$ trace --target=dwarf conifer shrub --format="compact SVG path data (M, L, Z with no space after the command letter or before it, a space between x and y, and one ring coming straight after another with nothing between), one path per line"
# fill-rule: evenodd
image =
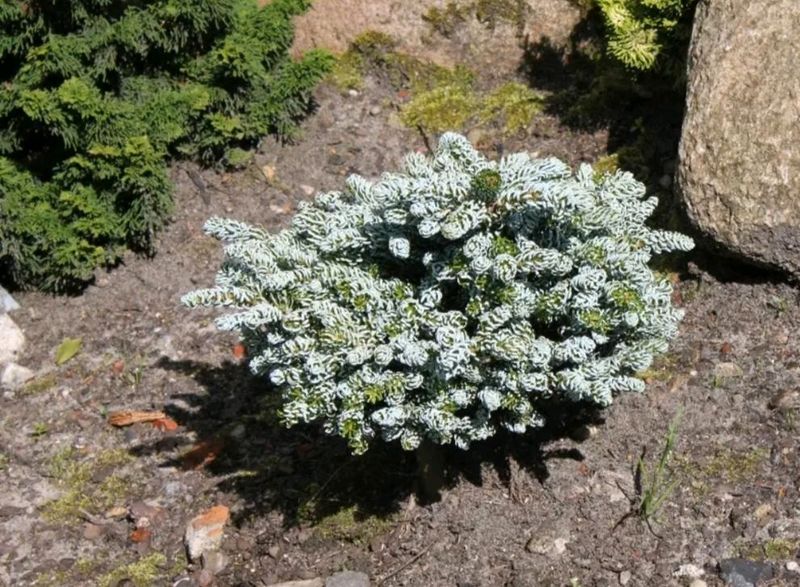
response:
M646 71L654 69L671 72L676 76L681 75L685 60L685 55L691 31L692 18L697 0L594 0L602 13L607 35L607 47L610 54L626 66L636 71Z
M56 289L89 279L95 266L115 260L126 245L148 251L171 206L171 190L164 161L177 155L206 162L241 163L252 145L269 132L289 136L297 120L309 107L311 90L329 67L331 58L323 52L311 52L296 62L287 55L293 36L292 17L306 9L310 0L273 0L260 9L256 0L62 0L58 2L6 0L0 4L0 271L7 270L18 284Z
M619 391L643 391L644 383L637 377L675 334L682 313L671 305L671 285L646 265L653 254L693 248L692 240L681 234L648 228L645 224L657 203L629 173L597 175L585 164L575 174L557 158L534 159L521 152L495 162L485 159L461 136L447 132L430 160L414 152L407 157L404 172L385 174L376 184L352 175L342 191L323 194L299 209L290 228L273 235L234 220L210 219L205 229L226 243L226 259L213 287L189 293L182 300L189 306L227 307L235 310L217 319L220 329L239 331L247 346L253 372L266 375L283 396L282 418L286 425L321 420L327 433L343 436L354 452L364 452L373 438L398 439L405 449L415 448L425 439L464 448L505 428L518 433L543 424L541 407L549 402L589 402L605 407Z

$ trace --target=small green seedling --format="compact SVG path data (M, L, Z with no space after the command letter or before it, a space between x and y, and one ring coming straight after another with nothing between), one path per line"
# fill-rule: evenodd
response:
M682 407L677 413L669 425L664 443L658 459L653 465L649 466L646 461L647 451L646 446L642 451L635 468L634 475L635 496L631 499L633 508L616 523L614 530L624 523L628 518L636 516L646 523L651 532L658 537L651 524L657 521L657 516L667 500L672 494L679 480L675 474L672 467L679 426L683 412Z

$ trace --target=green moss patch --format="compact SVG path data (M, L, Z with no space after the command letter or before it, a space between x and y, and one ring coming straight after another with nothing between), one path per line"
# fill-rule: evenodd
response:
M31 396L43 393L53 388L57 382L56 376L51 373L36 378L26 383L20 391L20 396Z
M756 449L741 451L726 448L702 462L689 462L685 460L679 461L679 467L687 478L694 493L700 496L706 495L714 486L724 483L735 485L743 484L752 479L767 458L768 454L764 449Z
M526 0L477 0L472 2L448 2L443 8L435 7L430 8L422 17L432 31L449 38L465 23L472 17L491 30L500 24L510 24L521 32L524 26L529 7Z
M121 566L102 576L98 580L97 585L100 587L114 587L121 581L127 579L136 587L150 587L160 578L164 575L163 569L167 566L167 558L162 553L152 553L134 562Z
M100 480L96 479L103 471L119 468L133 458L124 450L113 450L100 453L93 459L82 461L74 449L67 449L54 456L50 464L50 475L64 492L62 496L44 506L43 515L48 521L73 523L79 520L83 511L98 513L122 502L130 490L130 483L123 472L114 470Z
M781 538L772 539L760 544L745 546L739 549L740 557L757 560L784 561L794 559L800 549L800 540Z
M357 506L350 506L321 518L314 527L315 534L323 539L349 542L361 546L367 545L373 540L386 533L396 524L395 516L380 517L382 516L364 514Z

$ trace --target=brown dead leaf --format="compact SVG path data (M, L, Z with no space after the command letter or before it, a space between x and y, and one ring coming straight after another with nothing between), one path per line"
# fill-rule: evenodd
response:
M184 469L196 469L204 467L214 461L220 453L224 447L224 440L218 437L208 440L199 442L183 456L183 465Z
M150 422L154 428L158 429L162 431L172 431L177 430L179 426L172 418L168 417L164 417Z
M164 412L156 411L145 411L125 410L111 413L108 418L108 423L117 427L122 427L131 425L135 423L144 422L150 422L168 418Z

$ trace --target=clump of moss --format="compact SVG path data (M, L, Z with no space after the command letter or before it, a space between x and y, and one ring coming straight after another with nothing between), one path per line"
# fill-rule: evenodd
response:
M606 155L597 159L592 165L595 181L600 180L605 175L615 173L619 168L619 156L616 152L612 154Z
M456 31L458 27L466 21L470 11L468 7L461 6L456 2L448 2L445 8L431 7L422 17L432 30L447 38L451 37Z
M99 587L111 587L116 585L126 579L131 582L136 587L151 587L164 574L161 570L167 563L166 557L160 553L152 553L135 562L124 565L117 568L99 578L97 583Z
M357 54L348 51L336 57L336 60L327 80L335 86L343 90L358 90L363 88L364 84L363 63Z
M784 561L795 558L800 548L800 540L795 540L783 538L775 538L767 541L761 544L752 545L740 548L739 553L741 557L756 560Z
M354 39L346 52L338 56L336 64L328 80L342 90L363 88L364 77L369 74L384 77L395 90L405 89L420 91L447 84L472 82L473 74L463 66L449 69L429 61L425 61L396 50L397 42L392 36L377 31L366 31Z
M436 133L448 130L462 130L469 124L476 125L501 125L503 135L512 135L525 129L544 107L544 98L526 86L517 82L508 82L485 94L476 91L471 83L447 83L419 93L401 110L401 120L408 126L421 128L423 131Z
M518 82L507 82L491 92L484 98L481 106L480 119L484 122L499 121L503 123L504 133L513 134L522 130L528 126L536 115L540 113L544 107L544 97L527 86Z
M361 546L366 545L376 538L388 532L395 523L393 516L381 517L374 515L364 515L357 506L351 506L324 517L319 520L315 527L316 534L322 539L344 541Z
M479 99L471 88L460 85L444 85L423 92L414 97L403 109L400 116L402 122L409 127L417 127L427 132L442 132L455 129L462 129L472 117L479 105Z
M516 82L508 82L488 92L476 91L474 73L463 65L449 68L396 51L397 42L390 36L377 31L367 31L354 40L347 52L340 56L328 80L341 89L360 89L364 83L364 77L369 74L383 77L394 90L409 90L413 97L401 110L400 119L407 126L421 129L425 132L438 133L450 130L463 130L467 125L500 124L504 134L509 135L523 130L544 107L544 97L523 84Z
M513 26L521 33L524 27L529 7L526 0L475 0L474 2L460 3L453 1L447 3L444 8L432 7L422 17L433 31L445 37L451 37L462 24L472 17L491 30L502 23L507 23Z
M738 484L750 480L768 456L764 449L755 448L747 451L738 451L731 449L724 449L703 463L692 463L682 460L680 467L689 480L691 486L695 493L701 496L706 494L713 486L722 482L732 484Z
M47 391L56 385L57 381L55 374L50 373L34 379L26 383L20 392L20 396L28 396L37 395L46 391Z
M521 32L524 27L526 18L529 8L527 0L477 0L474 5L475 14L477 19L484 24L493 30L499 23L506 22L512 24Z
M40 573L34 578L33 583L34 587L49 587L55 585L63 585L70 582L80 584L90 584L91 577L98 564L96 560L82 558L77 560L73 566L69 570L52 571Z
M131 456L123 450L111 450L100 453L95 459L86 461L81 459L74 449L67 449L55 455L50 464L50 475L64 491L64 495L44 505L43 516L53 522L74 522L80 519L81 511L101 512L120 502L130 490L130 483L124 476L116 472L110 474L98 483L93 481L93 477L99 472L108 467L117 467L131 460Z
M677 356L666 354L656 358L648 369L638 373L637 376L646 381L655 381L664 382L668 381L674 376L677 362Z
M327 79L342 90L361 89L364 84L364 77L370 69L381 66L385 61L386 56L394 52L397 42L390 35L377 31L366 31L352 41L347 51L336 57L336 61Z

